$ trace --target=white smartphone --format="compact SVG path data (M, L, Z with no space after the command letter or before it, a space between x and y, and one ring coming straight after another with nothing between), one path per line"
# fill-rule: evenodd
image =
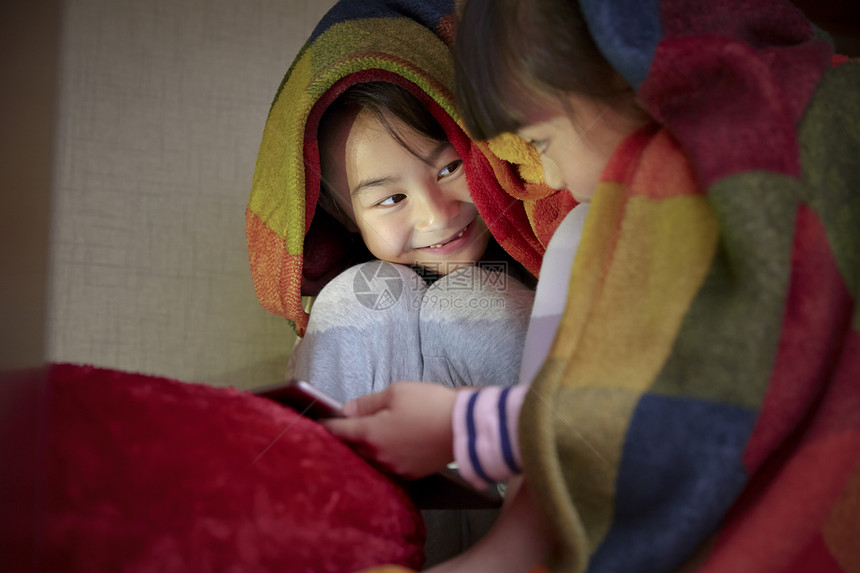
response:
M342 404L309 383L301 380L292 380L287 382L256 390L254 393L282 404L291 407L301 414L312 419L319 419L335 417L343 417Z

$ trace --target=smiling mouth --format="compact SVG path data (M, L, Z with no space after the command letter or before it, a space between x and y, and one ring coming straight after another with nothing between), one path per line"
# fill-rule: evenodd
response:
M472 224L471 221L467 226L463 228L460 232L454 235L445 241L441 243L433 244L423 248L427 249L437 249L442 247L464 236L464 234L468 231Z

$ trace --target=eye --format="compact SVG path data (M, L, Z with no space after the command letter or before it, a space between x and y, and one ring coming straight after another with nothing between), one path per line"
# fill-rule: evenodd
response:
M549 139L537 139L539 140L532 139L527 140L535 149L539 154L544 154L548 147L549 143Z
M386 207L393 206L397 204L406 198L406 194L396 194L389 196L374 205Z
M451 176L461 168L463 163L462 159L458 159L448 164L440 170L437 176L437 180L445 178Z

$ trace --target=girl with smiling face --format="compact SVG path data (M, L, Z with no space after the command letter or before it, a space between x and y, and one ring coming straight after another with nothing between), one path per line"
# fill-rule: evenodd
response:
M291 321L301 339L290 354L287 377L305 380L343 402L381 390L400 380L418 380L435 387L485 386L508 387L517 382L525 332L534 293L524 282L533 283L544 247L529 227L526 205L512 198L524 185L493 152L467 138L455 113L453 43L455 4L452 0L341 0L324 16L287 71L269 108L245 219L251 272L257 298L268 310ZM459 552L486 530L493 514L426 516L428 564Z
M387 110L375 111L342 103L345 108L338 116L337 125L323 127L322 145L324 189L333 196L337 206L345 216L341 219L349 227L357 229L369 250L376 258L390 262L434 269L446 274L479 261L486 251L490 235L470 196L463 163L451 144L434 133L423 133L411 127Z
M470 196L467 169L442 128L420 101L405 89L389 82L366 82L349 87L326 110L319 123L321 189L318 206L363 244L375 260L351 267L330 281L315 298L306 334L291 356L290 376L309 381L343 402L384 388L395 381L407 379L432 381L450 387L469 385L511 385L515 383L533 291L511 274L519 268L496 244Z
M470 196L467 169L440 125L417 99L401 87L385 82L370 82L352 86L330 105L321 119L318 132L320 154L321 188L318 206L361 241L376 260L350 267L327 283L314 300L306 333L291 354L288 376L308 381L341 402L383 390L399 380L420 380L449 388L468 386L512 386L518 381L523 344L534 292L517 278L518 265L496 244ZM425 512L428 564L442 561L467 547L489 529L496 511L449 511Z

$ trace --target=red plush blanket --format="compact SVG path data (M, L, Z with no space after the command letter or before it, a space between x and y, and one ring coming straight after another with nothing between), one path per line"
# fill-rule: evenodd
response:
M42 564L45 571L279 571L346 572L381 563L397 563L420 569L423 559L423 527L420 516L401 489L364 462L319 425L274 402L244 392L90 367L58 365L49 368L46 398L47 452L43 478L44 520Z

